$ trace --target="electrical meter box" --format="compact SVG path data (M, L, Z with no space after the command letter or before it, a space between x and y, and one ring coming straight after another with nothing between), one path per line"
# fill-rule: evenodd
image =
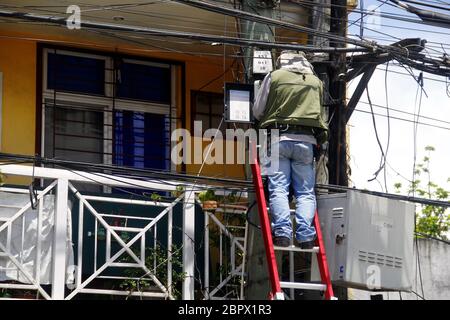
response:
M318 211L332 283L336 285L374 291L410 291L412 286L414 217L415 207L413 203L385 198L354 191L348 191L344 193L317 196ZM316 259L314 257L312 266L311 279L316 281L320 280Z

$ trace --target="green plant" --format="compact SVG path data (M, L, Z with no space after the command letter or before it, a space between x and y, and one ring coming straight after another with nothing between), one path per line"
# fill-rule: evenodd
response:
M0 297L3 298L11 298L12 296L11 292L9 291L11 290L5 289L1 289L0 292Z
M185 191L185 187L180 185L176 187L176 190L171 192L172 196L176 198L177 198L182 195Z
M162 200L162 196L159 194L154 192L154 193L151 194L150 198L152 201L159 202Z
M217 199L217 198L213 190L209 189L211 190L208 190L200 192L198 197L201 202L210 201L216 201Z
M232 191L232 192L225 196L223 200L224 203L231 204L235 203L240 198L237 195L237 191Z
M145 250L145 265L167 289L168 284L167 271L168 253L167 249L162 248L158 244L155 248L151 247L147 247ZM128 279L123 280L119 286L122 290L126 290L130 292L144 292L156 286L145 272L144 270L134 268L132 269L126 269L125 274L128 278ZM174 298L179 299L181 298L181 292L180 288L181 283L185 278L185 273L181 271L182 269L182 250L175 245L173 245L171 258L173 271L172 272L172 283L171 287ZM135 262L130 257L126 257L121 260L121 262ZM134 253L139 256L138 252Z
M425 180L415 179L408 185L408 193L418 195L421 197L443 201L450 201L450 195L448 191L435 183L431 181L430 165L431 153L436 149L430 145L424 148L427 153L427 155L423 158L422 163L417 164L414 170L415 175L419 177L424 176ZM450 215L447 209L448 208L430 205L424 205L420 213L417 214L416 219L416 231L419 235L424 234L446 240L447 236L446 234L450 228ZM401 193L402 183L395 183L394 186L397 193ZM446 180L450 183L450 178Z

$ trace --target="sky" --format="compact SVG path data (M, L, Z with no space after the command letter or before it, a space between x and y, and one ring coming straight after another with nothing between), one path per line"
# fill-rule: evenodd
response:
M422 102L420 106L420 115L437 119L441 122L420 118L419 122L423 122L443 127L448 129L436 128L419 124L417 128L416 153L416 163L421 163L426 154L425 147L429 145L433 146L436 150L430 154L430 166L431 180L450 191L450 165L450 98L446 92L445 77L424 73L424 77L437 79L441 82L424 79L424 89L428 97L422 94ZM385 191L384 175L382 170L375 181L369 182L379 167L381 154L377 141L371 114L355 110L349 123L350 131L350 151L351 181L353 187L379 191ZM401 190L406 192L406 188L413 175L414 154L414 123L401 121L391 118L397 117L413 120L415 116L404 114L391 110L389 149L387 154L386 181L388 192L394 192L394 184L400 182L405 187ZM433 55L440 53L432 50L444 51L437 43L444 43L444 48L450 55L450 29L422 25L379 17L369 19L365 17L366 27L400 38L410 38L419 37L428 41L428 52ZM417 113L419 106L420 90L418 96L418 83L409 75L403 75L387 72L387 94L389 107L412 113ZM386 106L385 74L386 64L378 67L369 83L369 93L373 104ZM388 139L388 122L386 117L376 116L376 125L382 147L386 150ZM414 15L410 14L403 10L385 4L378 9L383 13L393 13L407 15L415 19L419 19ZM382 38L389 41L377 41L385 44L399 41L394 38L368 30L364 30L364 36ZM364 92L356 109L370 112L366 92ZM370 10L383 3L375 0L364 0L364 6L366 10ZM348 97L350 97L357 85L359 77L350 83L348 87ZM395 66L390 62L388 70L403 73L408 72L400 66ZM349 34L360 34L359 24L349 27ZM374 106L374 112L385 115L388 110ZM360 13L352 13L349 18L350 22L360 18ZM420 72L414 69L414 73L417 77ZM399 29L398 27L414 29L413 30Z

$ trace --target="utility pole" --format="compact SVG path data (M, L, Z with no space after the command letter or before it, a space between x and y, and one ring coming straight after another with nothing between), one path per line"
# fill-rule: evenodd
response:
M313 0L313 7L310 14L310 23L313 29L322 32L329 32L330 28L330 0ZM317 75L323 83L325 89L324 91L323 102L325 106L330 106L329 105L331 101L329 96L327 93L329 89L329 76L328 63L324 62L329 60L329 55L325 53L314 56L311 60L311 62ZM328 153L324 153L317 161L316 168L316 183L323 184L328 184L329 182L328 165L327 167L328 159ZM310 35L308 38L308 43L313 46L318 47L329 47L329 39L315 35ZM326 116L326 120L328 123L329 116L328 107L325 107L324 109Z
M246 20L241 20L240 22L242 37L247 39L271 42L275 42L275 28L271 26ZM274 9L280 1L277 0L242 0L242 6L241 10L251 13L270 18L274 18ZM254 50L251 46L244 49L244 63L247 83L252 83L255 79L252 71L253 67L253 54Z
M346 63L346 53L331 53L329 59L334 62L330 65L329 76L329 91L332 100L329 106L330 128L329 159L328 167L329 169L329 183L344 186L348 186L347 140L346 121L346 82L344 76L347 70ZM347 0L331 0L331 10L330 33L346 38L347 28ZM330 40L330 46L337 48L346 47L345 43Z
M329 176L329 183L344 186L348 186L347 140L347 120L346 115L347 111L346 96L346 81L344 76L347 71L347 66L346 53L332 53L328 59L333 62L329 70L329 88L330 98L329 113L330 125L329 158L328 166ZM348 19L347 4L347 0L331 0L330 33L343 37L347 37L347 25ZM341 300L346 300L348 297L347 292L347 288L339 287L334 287L334 292L336 297ZM335 48L346 47L345 43L330 40L330 46Z
M247 267L246 274L247 272L245 298L252 300L263 300L267 299L270 291L270 283L267 269L266 252L262 236L261 230L254 225L260 225L260 223L257 206L253 206L248 215L248 219L253 223L248 223ZM246 20L240 20L241 37L248 39L261 40L271 42L275 42L275 31L273 27L267 25ZM248 12L271 18L274 18L274 9L277 5L279 1L275 0L241 0L242 10ZM253 74L253 55L254 49L250 47L246 47L243 51L246 83L252 84L256 80ZM249 165L246 165L246 178L251 179ZM249 197L249 201L253 202L255 199L254 195Z

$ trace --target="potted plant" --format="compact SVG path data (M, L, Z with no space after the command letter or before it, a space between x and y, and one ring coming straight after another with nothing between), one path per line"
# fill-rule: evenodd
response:
M217 199L215 194L213 190L207 190L199 193L199 199L202 203L202 206L203 210L213 210L217 209Z
M175 190L171 192L171 195L176 198L180 197L185 191L185 190L184 186L178 185Z

